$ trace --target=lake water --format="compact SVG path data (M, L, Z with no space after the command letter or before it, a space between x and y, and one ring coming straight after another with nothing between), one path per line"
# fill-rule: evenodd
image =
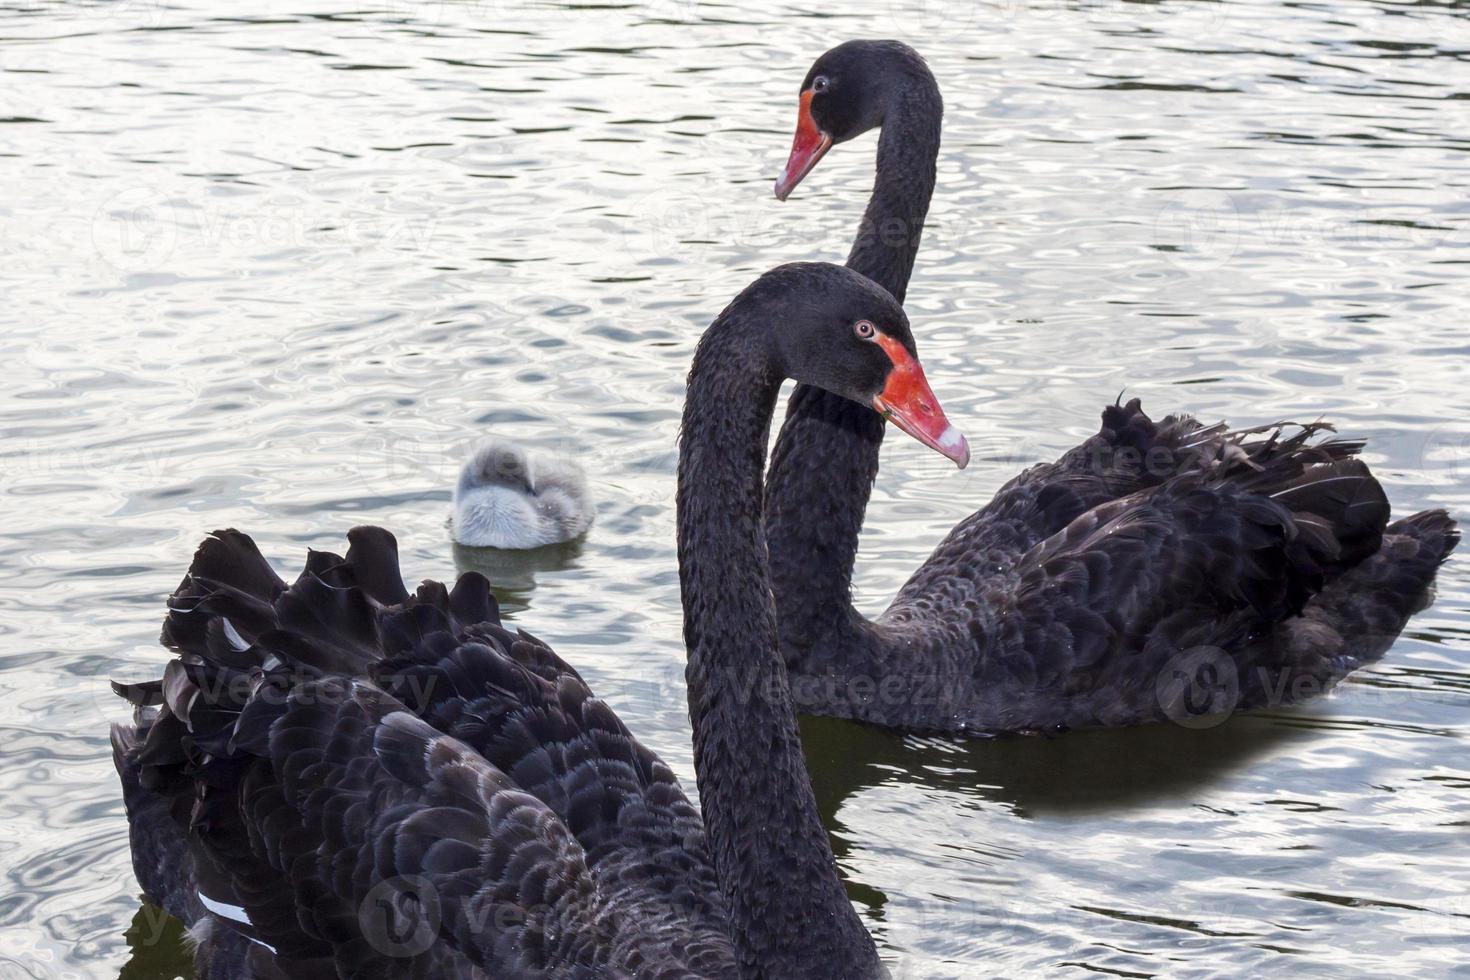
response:
M888 440L858 572L862 607L876 612L946 530L1024 464L1054 456L1095 429L1100 408L1125 390L1156 414L1184 410L1241 424L1326 416L1361 438L1400 515L1435 505L1470 515L1470 3L1125 2L881 0L828 15L817 4L438 2L23 0L0 11L0 515L0 977L171 977L188 968L176 931L140 902L107 745L107 723L127 715L104 681L156 673L162 604L204 532L230 524L250 531L284 572L361 521L394 529L409 578L452 576L458 562L444 524L457 461L490 431L580 458L601 503L586 546L525 567L493 569L513 618L549 640L692 787L673 539L673 452L685 373L698 333L744 283L781 260L844 257L871 180L873 137L836 149L784 206L769 191L789 147L797 87L813 57L848 36L901 36L930 58L948 107L938 189L908 302L932 384L977 451L963 474L908 440ZM815 781L852 895L897 977L1470 975L1470 564L1463 554L1443 569L1439 598L1384 659L1321 701L1200 731L1174 727L968 743L894 735L826 721L805 724Z

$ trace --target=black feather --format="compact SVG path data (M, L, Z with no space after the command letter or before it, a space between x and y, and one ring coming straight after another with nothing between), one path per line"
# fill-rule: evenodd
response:
M378 528L354 529L346 558L316 551L290 588L274 575L247 536L224 530L205 542L171 603L165 636L184 656L166 664L163 679L113 687L138 706L160 705L155 719L114 734L115 753L129 802L140 882L187 923L214 920L201 960L210 971L249 958L270 957L282 971L384 977L503 976L631 976L635 964L659 963L658 977L733 976L733 953L699 815L666 767L636 741L568 665L532 635L503 629L486 579L467 573L452 590L427 582L412 596L402 586L393 537ZM426 945L403 957L384 957L383 942L430 927ZM210 913L200 899L246 910L248 924ZM166 840L179 857L145 869L162 851Z
M1240 675L1239 709L1261 704L1270 690L1320 692L1348 671L1379 655L1431 592L1436 566L1401 544L1389 548L1389 501L1358 453L1362 442L1319 437L1332 431L1327 423L1281 424L1234 431L1181 417L1153 423L1134 400L1105 408L1100 433L1053 464L1037 465L1003 487L986 507L959 524L904 586L885 614L870 623L852 612L845 592L827 596L788 577L780 604L784 646L792 672L822 678L826 682L793 686L810 697L801 709L903 727L962 731L1134 724L1163 717L1158 681L1177 657L1197 648L1219 649ZM953 696L938 700L919 688L890 687L886 698L854 699L847 678L864 678L876 685L922 675ZM1371 643L1355 639L1361 619L1346 597L1372 608ZM1370 564L1382 596L1368 598L1354 569ZM1452 535L1441 531L1436 538L1452 548ZM1381 565L1401 561L1396 574Z

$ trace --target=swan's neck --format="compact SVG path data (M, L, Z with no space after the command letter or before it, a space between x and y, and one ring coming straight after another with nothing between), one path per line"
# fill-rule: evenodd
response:
M847 261L847 266L883 286L900 301L904 300L935 184L943 109L936 89L921 85L899 92L886 115L878 145L874 188Z
M762 461L781 376L759 352L760 337L727 310L700 342L689 378L679 458L678 497L678 549L688 663L686 672L698 783L711 851L730 914L733 940L743 978L870 977L881 974L875 948L847 898L820 818L802 752L784 665L779 657L760 512Z
M866 506L878 471L884 424L877 412L809 386L798 386L788 405L787 416L774 449L766 489L766 527L782 638L789 661L798 665L823 638L850 637L866 626L852 606L852 578ZM846 265L904 299L934 186L942 117L942 100L927 72L898 93L887 112L879 140L875 186Z
M788 403L786 420L774 446L766 487L766 535L769 542L772 586L778 608L781 640L789 661L796 664L821 637L838 633L857 615L852 608L852 577L866 506L877 471L885 421L869 408L811 386L798 385Z

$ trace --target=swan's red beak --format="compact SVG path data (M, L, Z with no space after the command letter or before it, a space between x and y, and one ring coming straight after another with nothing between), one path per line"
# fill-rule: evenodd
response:
M895 339L879 332L875 340L894 364L883 391L873 399L873 407L901 430L953 461L963 470L971 457L967 440L947 419L929 385L919 362Z
M801 92L797 127L788 161L775 182L775 197L783 202L790 193L815 166L833 144L832 138L817 126L811 114L812 91Z

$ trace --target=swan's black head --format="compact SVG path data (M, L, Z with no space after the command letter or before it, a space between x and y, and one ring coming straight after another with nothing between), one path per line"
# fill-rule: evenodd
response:
M874 408L897 427L964 467L970 456L964 436L946 418L925 377L905 313L891 294L865 277L842 266L811 262L786 264L767 273L745 290L732 306L741 307L741 319L760 325L771 358L782 376L810 384Z
M940 104L937 83L920 55L902 42L890 40L851 40L831 49L818 58L806 75L800 91L798 122L790 156L775 185L775 196L783 201L833 145L850 140L883 124L888 113L898 100L913 95L932 101L936 110Z

